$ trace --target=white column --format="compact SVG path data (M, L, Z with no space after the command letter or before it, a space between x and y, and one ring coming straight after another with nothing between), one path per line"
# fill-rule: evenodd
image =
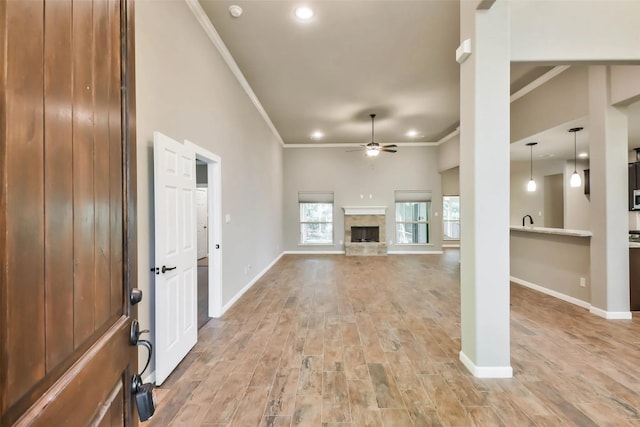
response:
M615 319L631 319L629 292L628 219L628 167L628 127L626 109L611 106L610 66L590 66L589 71L589 124L588 129L590 138L590 200L592 237L591 242L591 312L606 318Z
M461 40L472 39L472 53L461 65L461 122L460 145L461 223L461 319L462 347L459 358L476 377L511 377L509 323L510 298L509 283L509 137L510 123L509 82L510 74L508 1L498 0L487 10L476 10L474 2L461 2Z

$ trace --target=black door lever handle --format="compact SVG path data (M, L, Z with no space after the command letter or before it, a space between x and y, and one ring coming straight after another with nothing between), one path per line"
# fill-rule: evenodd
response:
M161 269L161 272L164 273L167 271L175 270L178 267L167 267L163 265Z

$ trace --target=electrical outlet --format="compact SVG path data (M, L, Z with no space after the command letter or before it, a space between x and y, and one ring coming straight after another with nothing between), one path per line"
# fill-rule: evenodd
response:
M580 287L586 287L586 279L584 277L580 277L579 282Z

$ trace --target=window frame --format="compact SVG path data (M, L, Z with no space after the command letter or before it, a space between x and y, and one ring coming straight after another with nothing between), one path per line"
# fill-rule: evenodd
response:
M394 206L395 224L395 235L396 245L403 246L422 246L431 244L431 232L430 228L431 218L431 200L414 200L416 201L404 200L398 201L397 199ZM398 237L398 224L418 225L425 224L426 228L426 242L422 243L400 243ZM398 204L408 204L406 203L426 204L425 208L426 216L425 220L411 221L399 221L398 216Z
M298 243L299 245L310 246L334 245L335 243L334 211L335 206L333 201L317 201L319 202L311 201L298 201L299 225L299 238ZM324 224L331 224L331 240L327 242L304 242L303 239L304 234L303 231L303 226L310 224L317 224L320 226ZM331 209L331 221L302 221L302 205L310 205L312 204L325 205L330 205Z
M460 195L443 195L443 207L442 211L443 215L442 214L443 222L443 241L450 242L456 242L460 241L460 237L454 238L448 237L445 231L447 228L447 223L458 223L458 233L460 233L460 218L458 213L458 219L447 219L445 211L445 198L458 198L458 208L460 205Z

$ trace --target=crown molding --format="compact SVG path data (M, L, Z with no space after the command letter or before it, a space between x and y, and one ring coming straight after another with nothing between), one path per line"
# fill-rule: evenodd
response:
M265 110L233 58L223 41L215 29L211 21L203 9L198 0L184 0L194 15L204 31L223 58L229 68L238 81L265 122L281 145L284 146L284 141L272 122Z

